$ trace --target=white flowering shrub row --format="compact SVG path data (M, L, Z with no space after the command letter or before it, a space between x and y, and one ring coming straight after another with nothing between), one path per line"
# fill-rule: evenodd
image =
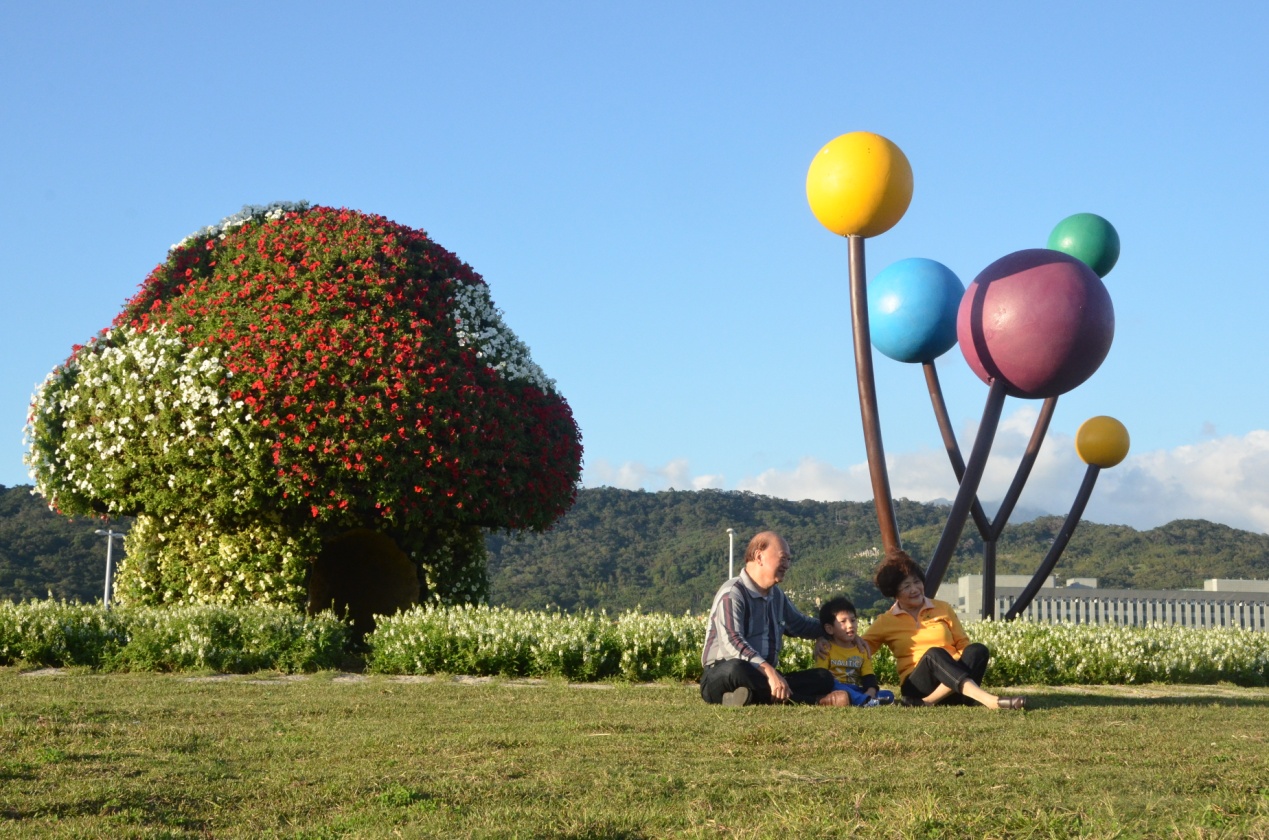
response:
M20 602L0 602L0 665L81 666L110 670L182 671L195 669L239 674L268 669L293 673L336 668L344 657L349 635L345 625L329 613L305 617L288 608L263 606L226 607L203 605L157 608L129 607L106 610L99 604L79 604L49 599Z
M571 679L698 680L705 627L703 616L625 613L613 619L603 613L519 612L499 607L432 607L380 618L378 628L368 639L371 669L386 673L451 673L515 676L559 675ZM1083 625L1042 625L1024 622L975 622L965 627L971 639L986 644L993 653L986 681L990 685L1044 685L1230 682L1247 686L1269 686L1269 634L1237 629L1195 629L1165 626L1139 628ZM781 665L786 671L812 667L812 644L790 639L783 648ZM882 684L897 685L897 670L891 653L883 648L874 659L874 668Z
M702 616L625 612L613 618L602 612L517 611L499 607L431 605L378 619L377 629L366 638L369 671L392 674L442 673L511 676L558 676L573 680L624 679L634 681L698 679L705 624ZM50 601L0 602L0 663L138 670L208 670L240 673L266 669L295 673L339 666L350 638L346 626L329 613L307 618L285 607L194 605L162 608L128 607L105 611L100 606ZM970 638L988 645L993 655L985 683L994 686L1229 682L1246 686L1269 686L1269 634L1248 630L1039 624L1024 622L975 622L966 626ZM785 671L811 667L812 645L802 640L788 640L780 662ZM873 661L882 685L897 684L894 660L885 649Z
M568 613L513 610L486 606L426 606L389 617L379 617L376 630L365 639L371 651L367 666L375 672L400 674L447 673L514 676L560 676L575 680L618 678L640 681L663 679L689 680L699 678L704 622L700 617L624 613L613 620L605 612Z
M1171 625L1133 627L986 621L966 626L971 639L985 643L993 653L987 680L998 685L1038 684L1061 685L1096 684L1171 683L1203 684L1224 681L1246 686L1269 686L1269 633L1237 628L1194 629Z

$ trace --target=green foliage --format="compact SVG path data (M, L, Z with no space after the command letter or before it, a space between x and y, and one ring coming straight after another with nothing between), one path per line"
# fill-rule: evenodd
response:
M93 533L104 524L90 519L71 519L52 512L44 502L33 494L29 484L6 488L0 485L0 597L16 600L51 597L68 600L89 601L102 598L106 547L104 538ZM111 526L117 531L127 528L115 521ZM116 542L115 556L120 557L119 546Z
M254 492L268 471L262 461L266 451L248 432L252 420L242 401L231 398L223 385L233 374L205 347L189 346L165 324L145 333L130 327L104 332L76 350L70 360L52 371L34 395L26 437L30 447L26 457L39 492L56 509L75 515L133 515L149 511L168 515L178 511L213 518L246 513L269 498ZM225 488L227 475L238 476L232 488Z
M84 666L109 670L208 670L239 673L267 669L290 672L335 668L343 658L348 639L346 626L329 614L306 618L289 609L264 606L227 607L207 606L119 608L107 611L100 606L50 601L0 602L0 666L22 662L42 666Z
M620 651L619 674L624 680L647 681L664 678L683 680L698 680L701 673L700 657L704 639L704 621L690 616L672 616L662 613L644 614L633 611L619 615L614 626L617 645Z
M258 604L303 607L307 593L305 586L311 560L321 548L313 530L292 528L265 521L253 522L231 532L206 528L204 523L193 521L178 527L165 527L156 517L138 516L125 541L126 554L119 564L115 584L115 596L123 604Z
M420 574L421 600L433 604L464 604L483 603L487 601L489 585L486 562L486 550L482 529L472 526L454 527L449 532L414 534L402 539L402 548L418 563Z

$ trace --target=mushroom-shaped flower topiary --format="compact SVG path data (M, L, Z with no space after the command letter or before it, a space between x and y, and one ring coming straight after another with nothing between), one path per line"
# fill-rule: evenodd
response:
M479 274L418 230L348 209L278 204L244 211L179 243L145 281L111 326L54 370L36 392L27 429L28 462L39 492L64 513L137 516L119 574L120 598L152 603L261 600L346 608L358 619L423 599L459 602L479 600L486 594L482 529L544 529L572 505L583 451L570 408L499 315Z

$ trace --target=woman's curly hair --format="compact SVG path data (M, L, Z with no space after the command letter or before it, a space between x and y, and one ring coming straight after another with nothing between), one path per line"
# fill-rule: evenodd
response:
M886 597L892 598L896 597L899 587L907 577L914 576L921 580L924 585L925 579L924 573L906 552L900 549L890 549L882 563L878 567L874 575L874 582L878 590Z

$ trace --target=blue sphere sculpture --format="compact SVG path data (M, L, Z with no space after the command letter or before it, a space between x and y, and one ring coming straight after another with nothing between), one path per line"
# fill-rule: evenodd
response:
M881 353L899 362L918 363L933 361L957 343L957 314L965 289L958 277L948 268L937 261L921 258L907 258L888 266L868 283L868 310L872 344Z

